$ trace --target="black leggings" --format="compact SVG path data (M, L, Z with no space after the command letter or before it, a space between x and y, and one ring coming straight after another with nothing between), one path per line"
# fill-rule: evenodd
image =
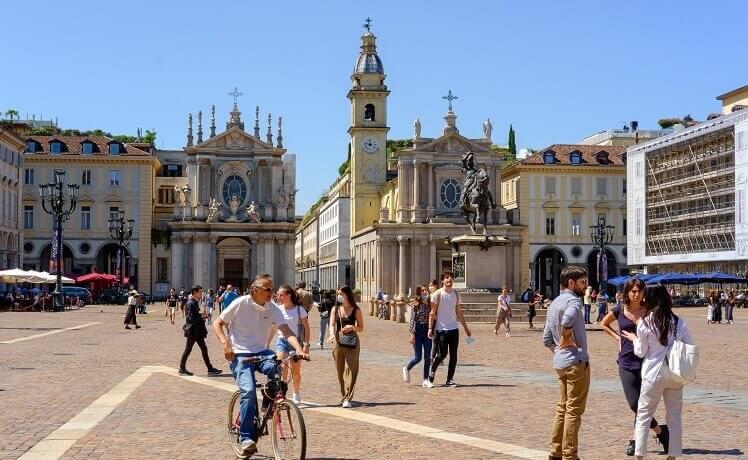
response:
M131 304L128 308L124 321L124 324L127 326L131 324L137 326L136 313L136 306Z
M638 406L638 402L641 390L642 381L641 374L641 370L630 370L622 369L619 365L619 375L623 388L624 393L629 406L634 413L635 414L634 421L636 421L636 415ZM653 417L650 424L650 428L654 428L658 426L657 420Z
M439 331L434 332L432 351L432 359L430 373L430 378L433 382L436 370L443 361L448 352L449 355L447 378L448 382L454 378L457 361L457 353L459 342L459 332L457 328L453 330Z
M186 363L189 356L195 343L197 343L201 350L203 359L206 366L209 370L212 368L209 358L207 346L204 338L187 337L186 345L180 362L180 369L185 370Z

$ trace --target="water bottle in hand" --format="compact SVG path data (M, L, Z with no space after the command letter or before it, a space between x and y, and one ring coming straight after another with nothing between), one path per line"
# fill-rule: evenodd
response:
M470 336L466 338L466 344L468 345L472 345L474 343L475 339L471 336Z

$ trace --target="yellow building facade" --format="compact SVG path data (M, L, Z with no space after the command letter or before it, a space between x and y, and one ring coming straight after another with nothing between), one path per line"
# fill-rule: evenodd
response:
M557 296L560 270L567 265L578 265L587 268L590 273L590 283L597 288L596 260L598 252L590 239L590 225L596 225L600 217L605 217L607 225L614 225L614 236L607 253L610 278L626 269L626 176L624 147L568 144L555 144L503 168L501 175L501 205L505 208L511 220L523 226L521 258L521 286L530 286L550 296Z

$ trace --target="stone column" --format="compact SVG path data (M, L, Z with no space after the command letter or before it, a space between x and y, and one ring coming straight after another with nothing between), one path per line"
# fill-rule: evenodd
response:
M208 281L206 282L208 286L217 289L218 285L218 274L217 249L217 245L219 237L210 235L208 241L209 241L208 254L208 259L207 263L208 267Z
M433 217L435 208L434 185L433 165L432 161L428 161L427 164L428 199L427 208L427 218Z
M411 223L421 222L422 221L420 197L420 190L421 184L419 167L420 163L414 159L412 165L414 175L413 180L412 199L413 209L410 220Z
M172 287L174 287L178 290L182 287L182 272L184 269L183 250L184 248L181 235L176 234L172 239L171 248L171 275L170 279Z
M212 265L210 259L210 245L208 236L204 234L198 234L194 237L193 250L193 284L200 284L206 290L211 287L209 277L210 266Z
M407 185L406 170L404 161L398 161L398 174L399 192L397 214L397 222L401 223L406 222L407 190L408 189Z
M437 239L433 236L429 236L429 252L430 256L429 259L430 263L429 272L429 282L432 280L437 278Z
M251 277L261 272L259 268L259 261L258 257L261 245L258 235L249 235L250 248L249 267L248 266L249 272Z
M383 252L384 254L384 243L383 238L379 237L376 241L375 255L376 273L375 282L375 286L381 289L385 289L385 285L383 265L384 259Z
M274 279L276 274L275 259L274 255L275 245L274 237L268 236L265 241L265 250L264 254L266 269L266 273L270 274Z
M399 247L398 270L399 279L398 282L398 292L401 297L405 297L407 293L407 249L406 247L407 243L407 239L403 237L398 237L397 240Z
M412 249L411 252L411 279L409 285L411 289L411 294L415 294L415 289L417 285L423 282L422 278L421 261L421 255L419 249L420 249L421 241L420 239L414 238L411 242Z

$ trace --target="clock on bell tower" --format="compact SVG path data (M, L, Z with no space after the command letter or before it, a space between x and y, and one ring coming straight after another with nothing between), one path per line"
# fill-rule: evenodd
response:
M376 51L376 37L370 32L370 24L367 20L366 29L361 38L362 43L360 53L351 77L352 87L347 96L351 103L351 125L348 132L351 137L350 179L351 183L351 235L377 221L380 207L379 190L386 180L386 137L389 130L387 126L387 98L390 92L384 83L385 77L381 60Z

